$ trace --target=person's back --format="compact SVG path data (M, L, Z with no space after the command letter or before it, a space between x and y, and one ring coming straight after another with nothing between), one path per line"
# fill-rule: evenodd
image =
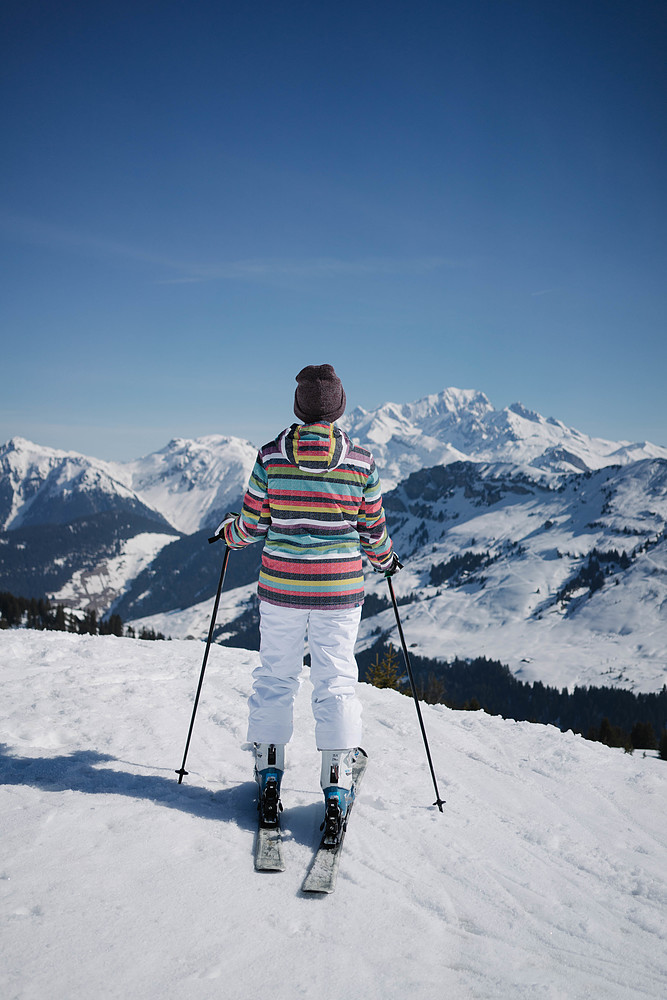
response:
M386 530L379 479L372 456L365 448L353 445L347 435L331 423L323 422L301 425L293 425L261 449L250 482L241 519L230 526L229 543L236 546L265 537L258 593L260 599L279 606L318 609L356 607L363 602L362 548L378 570L391 558L391 545Z
M264 545L258 589L260 601L260 664L253 673L253 692L249 701L248 741L255 743L255 770L260 789L259 809L263 824L278 825L280 784L285 764L285 748L293 732L293 704L303 663L304 637L308 633L317 746L322 752L321 784L326 799L326 817L341 830L352 793L351 780L353 752L361 741L361 706L355 692L358 675L354 652L364 594L362 564L362 550L377 572L394 573L399 565L387 533L379 477L370 451L355 445L334 423L344 412L346 401L344 389L331 365L305 367L297 376L294 411L303 424L294 424L259 451L239 515L227 515L218 530L232 549L263 539Z

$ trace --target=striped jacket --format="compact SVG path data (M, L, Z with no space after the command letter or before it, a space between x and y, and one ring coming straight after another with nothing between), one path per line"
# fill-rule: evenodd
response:
M378 572L392 564L393 546L387 534L379 476L371 453L353 442L331 422L292 426L259 450L239 516L225 527L224 536L228 547L236 548L265 539L258 589L260 599L279 606L314 609L351 608L363 604L362 549Z

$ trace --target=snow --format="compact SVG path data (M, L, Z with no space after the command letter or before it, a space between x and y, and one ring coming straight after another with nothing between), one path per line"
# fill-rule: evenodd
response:
M307 674L296 702L296 736L290 747L284 789L287 872L261 876L253 871L254 790L251 753L244 747L246 704L256 653L213 646L183 784L176 781L204 648L202 642L162 642L22 631L0 632L4 708L0 765L0 828L4 850L0 870L0 912L3 923L0 992L7 1000L233 998L287 1000L300 996L373 1000L517 998L651 1000L667 995L667 830L664 823L667 765L652 755L628 755L546 727L422 706L445 810L437 811L412 701L396 693L360 685L370 764L348 833L336 894L327 898L306 898L299 888L317 838L322 805Z
M76 453L40 446L16 437L0 448L0 474L6 476L11 498L0 512L0 528L14 529L28 523L50 523L49 503L66 495L84 498L96 492L107 496L109 508L134 501L138 505L145 505L147 512L158 512L178 531L192 533L203 527L216 528L215 517L240 503L257 453L255 446L238 438L220 435L209 435L194 440L174 439L162 450L127 463L108 462ZM30 521L35 505L39 505L39 519Z
M144 502L158 509L169 522L181 532L191 533L201 528L216 529L215 516L221 517L230 509L238 509L257 455L257 448L249 442L238 438L220 435L209 435L196 439L174 439L162 450L118 467L120 475L124 476Z
M75 608L93 608L97 611L106 611L112 602L125 592L131 581L145 569L163 548L174 541L174 535L144 532L119 542L120 551L118 555L99 562L94 569L84 569L76 570L68 581L58 590L48 595L51 601Z
M553 489L554 474L528 479L507 472L507 467L488 467L488 477L471 480L474 490L466 489L466 477L449 490L425 478L415 493L402 487L390 513L401 526L390 532L405 568L394 579L398 598L418 598L402 608L406 635L415 654L441 660L484 656L504 663L523 681L539 681L559 689L585 685L622 687L638 692L659 692L667 681L667 543L663 535L667 516L667 463L647 461L628 467L567 478L560 490ZM647 550L635 555L629 568L610 572L601 590L562 602L557 596L565 584L575 578L591 551L629 553L649 542ZM211 612L211 599L187 609L154 615L131 623L136 629L151 628L173 638L206 638ZM454 582L431 585L430 570L465 552L488 553L495 560L461 585ZM392 609L361 621L360 648L367 648L395 628ZM255 585L224 593L218 620L223 625L242 614ZM365 590L387 600L386 580L368 570ZM478 497L485 489L498 496L483 504ZM424 524L426 535L415 543L414 534Z
M517 465L559 472L586 471L613 465L624 465L647 458L667 458L667 448L649 443L615 442L589 436L550 417L546 418L517 402L501 410L495 409L483 392L450 388L411 403L386 403L369 412L359 407L342 417L338 424L353 438L371 449L381 474L384 491L392 489L412 472L431 466L459 461L489 462L508 461Z

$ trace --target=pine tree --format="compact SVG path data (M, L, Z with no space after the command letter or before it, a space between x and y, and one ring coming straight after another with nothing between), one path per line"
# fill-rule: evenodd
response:
M99 635L115 635L119 637L123 637L123 625L122 620L118 614L113 614L107 619L103 619L99 624Z
M656 749L657 743L654 729L650 722L638 722L633 727L631 733L631 740L632 744L635 749Z
M79 624L79 634L84 634L97 635L98 630L97 621L97 615L96 610L92 609L87 612L83 620Z
M629 736L621 727L612 725L607 717L603 717L597 737L598 741L610 747L623 748L629 751L632 749L632 744Z
M667 760L667 729L663 729L661 735L659 745L659 754L661 760Z
M377 653L375 659L367 673L366 680L375 687L383 689L387 688L401 691L402 686L397 653L393 646L389 644L381 659Z

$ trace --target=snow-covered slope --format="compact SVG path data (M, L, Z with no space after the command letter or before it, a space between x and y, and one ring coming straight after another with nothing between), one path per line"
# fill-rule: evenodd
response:
M322 899L306 898L298 890L317 839L322 806L307 678L296 701L296 727L283 788L287 872L260 876L253 871L254 790L251 755L243 749L247 699L255 653L212 648L183 785L176 783L204 646L198 642L151 642L31 632L3 632L0 636L4 706L0 763L0 902L3 924L0 994L18 1000L128 1000L219 1000L293 1000L295 996L368 1000L508 1000L589 1000L656 1000L667 991L667 838L663 809L667 794L667 764L650 755L628 755L549 728L424 705L423 710L441 792L447 801L442 815L436 810L413 703L399 694L361 686L370 767L348 831L336 894Z
M647 443L614 442L591 437L552 418L545 418L518 403L497 411L483 392L448 388L443 391L406 404L387 403L369 412L358 406L338 422L354 439L370 448L380 469L385 490L391 489L412 472L425 467L460 460L491 462L503 461L561 472L584 471L611 465L621 465L646 458L667 457L667 448Z
M107 462L79 454L40 446L21 438L15 438L0 448L0 528L11 529L38 524L65 523L79 517L106 510L130 510L151 516L185 533L192 533L203 527L215 528L214 519L241 500L256 454L256 448L245 440L219 435L212 435L193 440L174 439L164 449L128 463Z
M659 691L667 681L667 539L667 462L659 459L569 476L519 470L512 465L451 464L417 472L384 498L391 535L405 568L393 579L399 599L407 601L400 610L413 653L441 660L484 656L506 663L519 678L571 689L576 685L612 686L647 692ZM177 637L206 636L212 605L210 599L185 610L153 615L134 623ZM361 621L359 650L371 647L381 635L395 643L395 624L385 581L367 568L366 589L388 608ZM248 593L232 593L218 615L221 630L243 612Z
M257 453L257 448L249 442L234 437L219 435L210 435L196 439L174 439L164 449L119 467L119 476L126 476L135 492L161 512L169 522L180 531L190 534L201 528L214 530L218 522L229 509L238 509Z
M394 579L399 597L419 598L402 609L405 630L417 652L437 659L484 656L507 663L516 675L560 687L578 684L621 686L643 691L659 691L667 681L667 541L667 461L649 460L626 467L604 469L584 475L529 477L509 466L456 465L418 472L386 499L395 546L405 560L405 570ZM362 644L372 644L377 632L392 629L391 611L362 622ZM370 579L368 589L383 595L383 581Z
M76 569L61 587L51 589L50 600L68 607L95 611L100 617L107 612L125 591L130 581L134 580L156 557L163 548L174 541L174 535L155 532L143 532L121 542L117 547L116 554L98 560L93 567Z
M38 446L23 438L14 438L0 448L0 529L13 529L44 524L65 524L79 517L88 516L111 510L125 512L151 518L159 525L167 526L158 510L138 496L115 465L76 453Z

